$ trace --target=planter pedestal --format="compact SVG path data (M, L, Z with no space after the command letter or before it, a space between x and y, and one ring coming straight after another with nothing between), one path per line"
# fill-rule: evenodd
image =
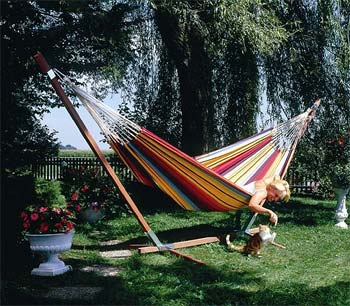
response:
M348 193L350 188L335 188L334 190L337 196L337 203L335 215L335 219L337 220L336 226L344 229L348 229L348 225L344 221L348 218L348 214L346 206L346 196Z
M27 234L26 237L28 238L30 245L30 249L34 252L39 254L43 256L44 262L39 265L39 267L33 269L31 272L32 275L43 276L54 276L62 274L72 269L72 267L68 265L58 258L58 254L67 250L71 248L74 231L71 231L67 233L47 234Z

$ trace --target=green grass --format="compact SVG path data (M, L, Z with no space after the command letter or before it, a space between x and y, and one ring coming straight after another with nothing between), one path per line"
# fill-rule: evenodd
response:
M58 156L61 157L96 157L92 150L60 150ZM112 150L103 150L102 153L106 156L110 156L115 155L114 151Z
M132 243L147 242L136 220L131 215L113 220L100 222L93 227L88 225L81 226L77 229L72 250L63 254L64 261L73 266L74 271L54 278L45 278L31 277L28 272L14 275L6 280L5 291L7 304L66 304L61 300L49 300L40 298L40 293L48 287L76 286L87 287L101 286L104 290L89 304L100 305L346 305L350 305L350 230L337 229L334 225L335 201L323 201L304 198L294 198L289 204L275 208L280 217L279 225L274 229L277 233L276 241L287 246L285 250L268 245L262 250L262 258L253 258L228 250L224 244L216 243L183 249L181 251L205 262L207 265L199 265L167 253L163 254L139 254L135 251L132 256L126 259L105 259L100 256L99 251L121 249ZM158 234L162 241L179 241L203 236L228 233L237 222L237 213L193 213L176 209L166 213L148 211L145 216L154 231ZM92 264L109 265L121 270L116 277L104 277L92 272L81 272L80 268ZM99 242L113 239L123 240L119 246L100 246ZM244 210L241 214L241 224L249 215ZM260 223L267 223L266 217L260 216ZM243 239L236 239L237 244L243 243ZM72 304L81 304L81 301L73 301Z

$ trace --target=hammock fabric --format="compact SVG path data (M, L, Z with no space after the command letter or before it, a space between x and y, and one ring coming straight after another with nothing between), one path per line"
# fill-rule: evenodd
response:
M305 129L316 104L305 112L279 125L219 150L193 158L173 146L146 129L139 126L121 115L116 111L76 86L66 77L56 70L57 76L74 91L100 127L112 149L117 153L139 181L149 186L158 187L175 201L179 205L187 210L204 211L223 211L236 210L248 205L249 200L252 195L251 188L256 180L275 175L284 176L294 153L296 145Z

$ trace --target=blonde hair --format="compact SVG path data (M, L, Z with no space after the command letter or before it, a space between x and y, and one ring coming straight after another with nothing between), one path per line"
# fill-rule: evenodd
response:
M273 180L270 184L271 188L272 187L281 193L280 199L285 202L288 202L290 198L290 194L291 194L289 187L289 183L287 181L280 179L280 177L279 176L275 176Z

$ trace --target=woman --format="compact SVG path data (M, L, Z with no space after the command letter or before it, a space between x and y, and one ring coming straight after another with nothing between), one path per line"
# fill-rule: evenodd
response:
M255 182L255 191L249 202L249 209L255 213L259 213L268 214L270 218L268 219L277 226L278 221L278 217L272 210L262 207L266 200L270 202L274 202L281 201L288 202L290 197L290 193L289 184L285 180L281 180L278 176L271 178L266 178Z

